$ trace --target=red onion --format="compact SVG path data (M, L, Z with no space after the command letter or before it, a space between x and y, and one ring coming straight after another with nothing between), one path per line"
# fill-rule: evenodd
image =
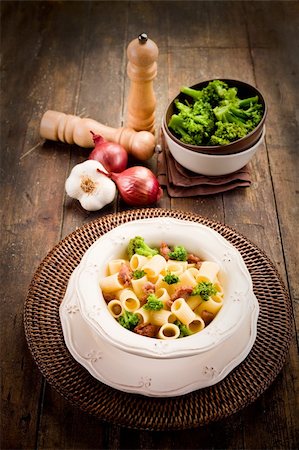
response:
M127 166L128 160L128 155L125 149L119 144L113 142L109 142L105 140L102 136L94 134L91 130L95 147L89 155L89 159L95 160L99 162L104 166L107 171L112 172L121 172L125 170Z
M142 206L154 203L160 199L163 194L163 191L155 175L148 169L142 166L136 166L129 168L120 173L111 172L107 174L97 169L100 172L112 179L116 184L122 198L128 205L137 206Z

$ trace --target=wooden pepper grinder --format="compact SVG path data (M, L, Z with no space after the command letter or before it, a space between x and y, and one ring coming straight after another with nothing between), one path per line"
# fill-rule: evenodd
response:
M128 58L127 73L131 81L128 98L127 111L127 126L137 131L144 130L155 133L155 112L156 100L153 88L153 80L156 76L157 72L157 60L159 51L157 46L144 32L128 44L127 53Z

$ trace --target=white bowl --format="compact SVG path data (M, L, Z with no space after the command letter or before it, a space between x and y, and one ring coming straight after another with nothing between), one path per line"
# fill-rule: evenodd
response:
M64 299L60 307L60 315L65 342L73 357L97 379L106 384L122 391L157 397L166 397L180 395L215 384L221 380L248 356L256 337L259 306L253 291L251 277L239 252L217 232L203 225L192 222L170 218L154 218L133 221L117 227L96 241L85 254L79 265L72 274ZM161 340L138 335L121 327L110 314L99 287L99 280L104 274L108 261L120 256L125 250L130 239L140 234L150 246L157 245L163 240L170 245L183 245L191 252L205 259L217 262L220 267L220 280L224 289L224 304L214 320L203 330L194 335L174 340Z
M169 359L151 358L136 355L120 349L109 343L100 336L84 319L80 311L78 297L75 286L76 284L77 270L75 270L69 282L66 294L60 307L60 316L65 343L75 360L85 367L94 378L107 385L124 392L140 394L151 397L172 397L184 394L216 384L226 377L232 370L246 358L254 343L256 336L256 325L258 314L258 304L248 296L249 306L248 313L240 323L237 338L233 335L210 351L183 358L173 358Z
M244 167L252 158L262 144L265 133L265 127L263 127L263 131L261 136L257 142L253 146L246 150L241 152L227 155L213 155L192 151L180 145L172 139L165 130L164 124L162 122L162 129L170 152L176 161L184 167L196 173L209 176L220 176L232 173Z
M82 316L101 337L112 345L126 352L146 357L161 358L173 358L184 357L206 352L214 348L237 331L240 322L248 312L248 297L252 290L252 283L250 275L239 252L218 233L206 226L192 222L169 218L156 218L150 219L137 220L120 226L107 233L92 245L81 261L76 280L76 287ZM191 253L198 255L203 259L217 262L220 268L219 278L224 290L224 304L214 320L204 330L191 336L174 340L163 340L144 337L125 329L113 318L108 309L99 287L99 278L104 277L108 261L120 257L125 251L130 239L138 235L142 236L150 246L159 246L162 241L167 242L169 246L182 245Z

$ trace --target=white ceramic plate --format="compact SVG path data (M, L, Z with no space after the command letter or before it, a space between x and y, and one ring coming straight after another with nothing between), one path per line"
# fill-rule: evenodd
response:
M115 228L96 241L85 254L79 266L75 280L76 289L80 311L83 318L102 340L121 351L141 356L165 359L190 356L211 351L233 335L238 339L238 332L240 323L248 313L248 307L252 307L251 302L257 305L257 301L253 293L251 277L239 252L217 232L206 226L188 221L169 218L155 218L132 221ZM104 275L109 260L120 257L127 247L129 240L137 235L141 235L150 246L158 246L163 241L171 245L183 245L190 252L201 257L205 260L211 260L217 262L220 267L220 280L224 288L224 304L214 320L204 330L187 338L172 340L165 340L151 339L131 332L121 327L108 311L107 306L99 288L99 281Z
M81 315L76 288L76 280L79 269L77 268L71 276L64 299L60 307L60 316L65 342L72 356L98 380L114 388L125 392L141 394L152 397L171 397L185 394L217 383L246 358L254 343L256 336L256 326L259 308L254 295L250 292L247 301L247 312L239 323L238 338L233 335L208 352L186 357L167 359L142 357L125 351L109 343L86 322Z

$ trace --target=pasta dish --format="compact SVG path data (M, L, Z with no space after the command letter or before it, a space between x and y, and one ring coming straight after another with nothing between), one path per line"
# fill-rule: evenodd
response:
M109 311L121 326L140 335L160 339L175 339L185 337L201 331L213 320L223 305L223 289L219 279L219 265L212 261L204 261L198 256L188 252L183 246L178 245L171 248L165 242L161 243L159 249L149 247L139 235L129 241L126 254L123 258L115 259L108 261L106 275L100 281L100 287Z

